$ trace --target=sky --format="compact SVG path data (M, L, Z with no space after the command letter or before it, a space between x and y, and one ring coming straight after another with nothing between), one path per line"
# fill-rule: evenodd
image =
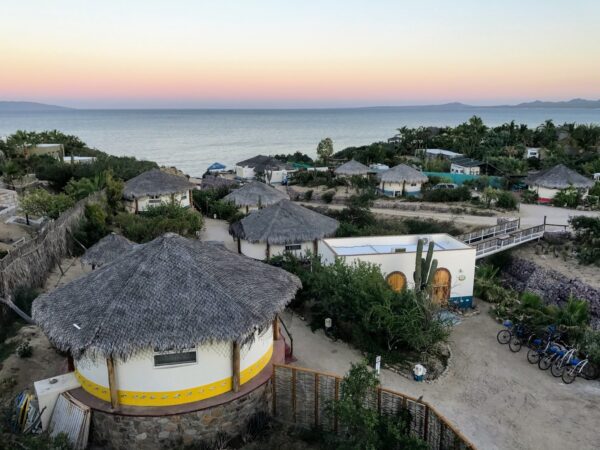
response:
M565 100L577 97L600 100L600 1L594 0L348 0L114 0L92 1L70 0L4 0L0 14L0 100L34 101L84 108L203 108L336 107L435 104L456 101L480 105L516 103L533 100Z

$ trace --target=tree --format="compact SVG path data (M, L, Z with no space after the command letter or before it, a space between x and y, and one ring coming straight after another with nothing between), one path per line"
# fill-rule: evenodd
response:
M3 177L5 182L9 185L13 185L14 181L22 178L25 174L23 170L16 162L12 160L8 160L3 164L1 168Z
M333 141L329 138L325 138L320 141L317 147L317 153L320 158L327 167L328 161L333 154Z
M27 216L27 220L30 215L46 217L53 219L57 219L61 213L65 211L74 205L74 201L73 198L65 194L58 194L54 195L43 189L35 189L25 196L22 200L20 205L23 212Z

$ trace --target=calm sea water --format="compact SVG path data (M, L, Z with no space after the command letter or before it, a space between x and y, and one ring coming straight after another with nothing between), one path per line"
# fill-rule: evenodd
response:
M298 151L314 156L319 139L331 136L336 150L387 139L395 134L398 127L458 125L473 115L481 116L487 125L497 125L514 120L534 127L549 118L556 122L600 123L600 109L549 109L471 108L458 110L387 108L367 109L273 110L73 110L56 112L16 113L0 112L0 136L5 136L19 129L36 130L58 129L66 133L78 135L89 145L115 155L127 155L155 161L162 165L174 165L191 175L200 175L215 160L229 165L257 154L291 153Z

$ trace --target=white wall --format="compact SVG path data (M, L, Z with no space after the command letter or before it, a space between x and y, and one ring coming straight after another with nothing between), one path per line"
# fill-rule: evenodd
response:
M472 175L479 175L480 173L480 167L477 166L473 167L465 167L454 164L451 164L451 173L461 174Z
M150 392L173 391L199 387L232 377L232 342L200 345L196 348L197 354L197 363L158 367L154 367L153 351L147 351L129 359L125 362L117 360L115 364L115 373L118 390ZM270 324L261 335L255 333L256 338L253 342L243 346L240 352L240 367L242 371L255 363L268 351L273 342L273 334ZM85 357L75 361L76 369L82 376L99 385L108 387L108 375L106 361L102 359L93 361Z
M235 166L236 177L243 179L250 180L254 179L256 175L254 168L247 167ZM284 178L287 178L288 174L287 170L276 170L272 172L270 183L275 184L281 184Z
M241 253L249 257L260 260L266 260L266 243L251 243L245 240L241 240ZM302 245L301 250L294 251L295 256L301 256L305 255L307 251L314 252L313 241L305 241L307 242L297 243ZM270 255L271 257L283 254L285 251L285 245L270 245Z
M473 247L467 249L434 251L433 258L438 260L438 268L447 268L451 275L451 288L450 297L472 296L475 271L475 263L476 251ZM379 265L384 276L397 270L405 274L409 288L414 288L413 274L415 266L416 252L408 253L372 254L366 255L346 256L342 257L349 265L356 261L361 261ZM330 264L336 260L332 250L322 243L318 248L324 262Z
M158 206L162 203L170 203L173 198L181 207L189 207L191 203L190 195L188 190L182 191L184 192L175 193L172 198L171 194L162 195L157 199L150 199L150 197L141 197L137 199L138 211L146 211L149 207ZM135 200L131 201L127 200L125 201L126 209L130 212L135 213Z
M389 182L380 182L379 186L380 190L385 191L383 192L388 193L391 191L395 192L394 196L398 196L402 195L403 183ZM410 183L405 183L404 188L405 192L409 194L416 193L420 192L422 187L422 183L414 183L414 185Z

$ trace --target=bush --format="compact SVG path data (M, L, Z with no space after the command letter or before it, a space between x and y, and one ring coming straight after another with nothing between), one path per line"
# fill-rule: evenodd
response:
M529 204L533 204L538 202L539 197L537 192L530 190L524 190L521 194L521 201L524 203Z
M572 186L562 189L557 192L552 200L552 204L560 207L575 208L581 204L582 200L582 194L580 190Z
M19 358L27 358L31 357L33 353L33 349L29 342L25 341L18 345L16 349L16 353Z
M303 196L304 201L308 201L307 202L311 200L313 195L313 190L307 190L303 195Z
M409 289L398 294L390 289L378 266L362 262L349 265L340 260L331 265L323 265L318 258L313 258L310 264L302 263L292 255L285 255L272 263L279 265L300 277L303 287L298 293L294 305L299 306L308 302L312 303L312 327L318 328L323 326L325 318L332 318L334 326L333 334L367 352L389 354L392 359L398 350L413 351L425 351L437 343L446 339L448 331L444 324L432 318L432 312L435 308L428 299L422 297Z
M339 450L360 449L367 449L371 450L380 449L399 450L403 449L422 450L429 448L426 442L410 435L411 413L406 409L400 409L397 415L389 416L378 413L376 408L371 406L371 401L379 385L379 378L368 368L366 362L358 364L353 363L349 371L341 382L340 398L332 402L328 407L331 413L338 418L342 430L340 433L327 435L325 440L330 442L334 448Z
M577 256L580 263L585 264L594 264L600 266L600 217L575 216L568 221L575 232L574 238L577 249Z
M516 210L518 206L517 198L511 193L507 191L501 191L497 194L496 203L497 207L509 210Z
M332 201L335 195L335 191L330 190L332 191L327 191L322 194L321 197L321 198L325 203L330 204Z
M116 216L116 223L120 228L124 236L133 241L138 243L142 243L150 241L168 232L173 232L183 236L191 237L195 237L196 233L202 229L203 223L202 216L197 212L189 208L184 208L176 204L173 203L157 206L139 214L121 213Z
M13 293L13 301L16 306L28 315L31 315L31 307L34 300L39 296L40 292L38 289L30 287L22 286L15 289Z
M75 202L71 196L64 194L58 194L54 195L45 190L40 188L41 189L36 189L27 194L21 201L21 209L26 216L34 215L32 216L47 217L53 219L57 219L61 213L72 207Z
M227 186L215 189L195 190L193 192L193 202L201 211L206 216L212 218L216 215L217 219L225 220L231 223L241 219L244 215L240 212L238 207L232 203L221 200L231 191Z
M76 240L87 248L89 248L109 233L108 216L106 209L106 204L86 204L84 211L84 215L77 229L73 234Z
M461 186L454 189L438 189L426 191L423 194L423 200L429 202L453 202L466 201L470 200L471 196L470 189L466 186Z

